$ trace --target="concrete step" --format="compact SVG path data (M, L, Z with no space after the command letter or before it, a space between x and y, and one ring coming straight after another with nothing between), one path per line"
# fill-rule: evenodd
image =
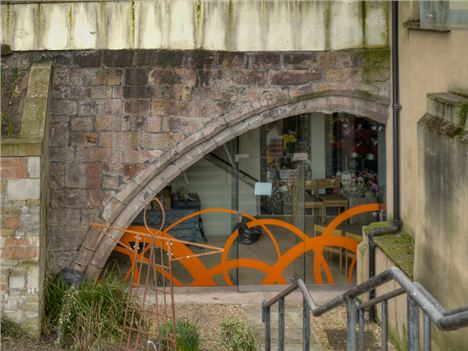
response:
M288 304L285 309L285 350L302 350L303 327L302 306L301 304ZM255 305L243 305L244 312L248 320L252 322L256 339L262 345L262 349L264 349L264 325L262 321L262 311L261 306ZM277 350L278 330L278 317L277 306L271 310L271 338L272 350ZM314 338L312 326L310 326L311 334L310 340L311 346L311 350L318 351L322 351L323 347L315 336Z

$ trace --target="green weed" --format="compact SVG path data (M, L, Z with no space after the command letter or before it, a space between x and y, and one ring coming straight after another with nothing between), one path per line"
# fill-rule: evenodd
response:
M228 317L221 322L220 331L223 344L226 349L230 351L257 351L257 345L253 331L253 328L251 324L240 319L235 317Z
M198 326L197 324L187 319L178 319L176 323L177 351L197 351L199 348L199 338L200 338ZM167 323L160 326L160 335L163 342L169 338L174 334L174 328L172 323ZM165 351L168 345L161 344L158 349Z
M1 333L2 339L5 337L13 337L17 338L25 335L26 334L21 325L10 319L2 316L1 321Z

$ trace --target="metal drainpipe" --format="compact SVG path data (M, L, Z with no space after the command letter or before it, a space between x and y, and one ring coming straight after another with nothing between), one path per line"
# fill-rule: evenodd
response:
M392 144L393 154L393 214L394 218L392 227L383 228L379 228L372 230L368 233L369 253L369 279L375 276L376 272L376 259L375 254L376 250L374 237L385 234L394 234L400 231L402 224L400 216L400 175L399 132L399 118L401 106L399 99L399 63L398 16L399 0L393 0L391 4L392 9L391 16L392 28L391 26L392 34L391 61L392 66L392 132L393 140ZM375 322L375 307L369 308L369 319ZM369 299L374 299L376 295L375 288L369 292Z

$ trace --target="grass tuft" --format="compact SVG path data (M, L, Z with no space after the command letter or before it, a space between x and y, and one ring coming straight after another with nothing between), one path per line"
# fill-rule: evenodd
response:
M240 319L235 317L228 317L221 322L220 331L224 347L230 351L257 351L257 343L253 332L253 328L251 324Z

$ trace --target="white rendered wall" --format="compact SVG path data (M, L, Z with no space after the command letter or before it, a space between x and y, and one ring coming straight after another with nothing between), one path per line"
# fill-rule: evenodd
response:
M146 49L195 49L241 51L284 51L331 50L367 47L383 47L388 45L388 1L329 1L295 0L158 0L61 2L48 0L38 1L33 0L28 3L1 4L1 42L10 45L13 50L121 49L137 48Z

